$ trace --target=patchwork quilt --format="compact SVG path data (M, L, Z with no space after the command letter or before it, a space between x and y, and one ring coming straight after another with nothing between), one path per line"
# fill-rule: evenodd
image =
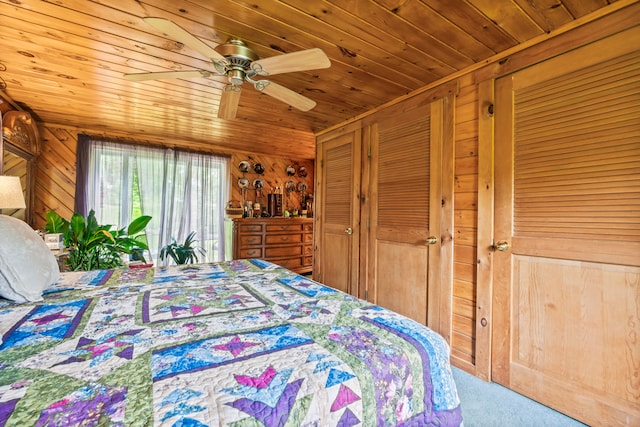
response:
M19 304L0 299L0 426L103 426L345 426L456 426L462 423L459 401L449 363L449 349L442 336L403 316L348 295L266 261L255 259L196 265L63 273L56 285L46 291L43 302Z

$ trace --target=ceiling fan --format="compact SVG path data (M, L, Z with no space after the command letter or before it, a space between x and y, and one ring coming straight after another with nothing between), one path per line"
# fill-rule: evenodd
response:
M328 68L331 64L325 53L319 47L262 59L242 41L238 39L231 39L214 49L172 21L163 18L147 17L144 21L177 41L197 51L210 59L215 69L215 72L200 69L179 71L139 73L124 74L126 79L137 81L172 78L209 77L217 75L226 76L228 83L223 90L218 111L218 118L229 119L235 118L241 93L241 85L246 81L252 84L255 89L302 111L308 111L316 106L316 102L268 79L255 79L282 73Z

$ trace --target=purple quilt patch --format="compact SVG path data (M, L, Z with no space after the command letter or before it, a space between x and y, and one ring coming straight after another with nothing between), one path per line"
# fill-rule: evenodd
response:
M4 426L6 423L10 415L13 411L17 402L21 399L13 399L5 402L0 402L0 426Z
M120 426L124 425L126 389L117 387L109 387L99 384L89 384L50 406L42 411L36 426L97 426L101 425Z
M58 365L80 362L91 360L91 366L109 359L112 357L117 357L128 360L133 358L135 344L143 341L138 338L138 334L144 330L140 329L123 332L115 336L110 336L105 339L96 340L80 337L76 349L70 352L71 357L63 362L58 363Z
M381 340L381 338L366 330L352 327L333 327L329 333L329 340L339 344L367 365L373 376L375 387L375 396L377 404L377 425L395 425L405 421L412 415L408 405L413 394L412 383L412 376L408 358L401 350Z
M268 304L246 287L239 284L217 284L204 287L175 287L155 289L144 292L142 303L142 318L144 323L156 323L197 317L264 307Z
M287 385L274 406L271 406L259 401L252 400L247 398L242 398L231 403L229 405L248 414L261 421L267 427L276 427L284 425L296 400L296 396L303 382L301 378Z

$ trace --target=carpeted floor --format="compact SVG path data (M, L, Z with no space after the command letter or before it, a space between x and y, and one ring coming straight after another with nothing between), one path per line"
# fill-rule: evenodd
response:
M453 366L453 373L461 403L464 427L537 427L541 426L550 427L582 427L586 425L577 421L495 383L487 383Z

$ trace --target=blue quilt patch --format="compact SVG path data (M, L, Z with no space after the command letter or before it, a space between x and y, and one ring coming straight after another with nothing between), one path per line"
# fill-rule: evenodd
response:
M198 371L260 355L283 350L289 348L312 343L312 339L294 326L287 324L251 332L235 334L187 343L159 350L153 351L151 364L153 381L158 381L168 377L179 375L184 373Z
M72 335L77 327L84 312L92 300L84 299L69 302L53 304L45 304L36 306L4 335L2 344L0 350L41 343L62 340Z
M283 277L278 279L279 282L309 297L318 297L324 295L335 294L337 291L312 280L307 279L302 276L294 275L295 276Z

